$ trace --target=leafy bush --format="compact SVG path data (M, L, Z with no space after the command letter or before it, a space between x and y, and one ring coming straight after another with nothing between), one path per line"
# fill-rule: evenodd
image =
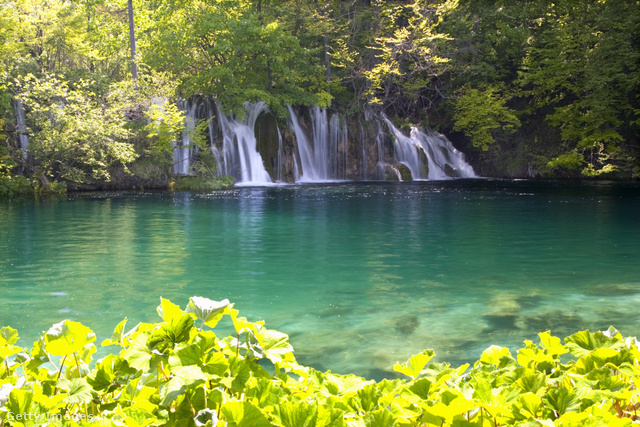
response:
M54 325L28 350L17 346L18 332L8 326L0 329L0 426L63 425L152 426L402 426L601 426L629 426L638 419L640 370L638 340L623 337L614 329L593 333L583 330L561 341L547 332L539 334L540 344L527 341L514 357L507 348L491 346L474 365L454 368L445 363L429 363L435 353L428 350L393 368L409 378L376 382L352 375L324 373L297 364L287 334L267 329L262 322L249 322L228 302L192 296L185 310L163 298L157 310L163 321L156 324L141 323L127 331L125 318L101 345L122 347L118 354L110 354L89 367L96 349L94 332L82 324L67 320ZM236 335L221 338L213 331L224 316L230 316Z

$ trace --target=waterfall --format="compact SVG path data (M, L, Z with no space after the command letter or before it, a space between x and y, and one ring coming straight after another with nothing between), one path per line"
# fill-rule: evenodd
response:
M464 156L460 151L456 150L447 138L436 132L425 132L413 126L408 137L398 130L388 118L382 115L395 139L394 148L394 155L397 161L410 169L413 180L438 180L454 178L471 178L476 177L472 167L464 160ZM428 172L424 169L424 163L420 158L426 156Z
M262 158L257 149L257 143L255 133L255 123L260 114L268 110L266 105L263 101L256 103L245 103L247 113L244 120L239 120L230 115L226 115L218 108L219 123L223 136L223 142L222 153L217 156L221 161L219 168L227 175L233 175L239 183L246 184L261 185L273 183L264 166Z
M278 127L278 142L277 165L277 179L276 177L277 182L284 182L283 168L284 152L282 135Z
M384 143L385 135L381 124L379 120L376 120L377 125L378 129L376 136L376 143L378 159L377 168L378 175L377 179L381 180L385 180L385 169L388 164L385 157L383 143Z
M334 113L329 120L326 108L312 107L310 110L312 126L312 141L310 142L300 124L297 116L292 108L288 107L290 112L291 126L295 133L302 169L302 175L299 180L303 182L330 181L329 180L347 179L347 165L348 157L347 130L346 125L342 127L340 117Z
M197 103L182 100L178 102L178 107L185 112L185 129L182 135L181 141L174 141L174 147L173 156L174 164L173 168L176 175L191 175L190 161L194 147L192 146L194 133L196 125L196 115Z
M361 146L362 164L362 168L363 172L362 175L362 179L366 181L368 180L368 167L366 147L365 138L364 128L361 122L360 124L360 140Z
M27 161L27 152L29 141L26 126L26 119L24 107L21 100L15 98L15 106L17 121L17 133L23 161Z
M466 162L463 153L454 148L451 142L443 135L439 133L431 131L426 133L414 127L411 132L412 137L418 139L426 153L429 161L429 179L446 179L450 177L457 178L473 178L477 177L471 165Z
M287 134L282 134L274 115L261 115L269 111L265 102L245 103L246 115L242 119L226 114L207 97L181 102L179 106L185 113L185 131L181 139L174 143L174 174L192 174L193 134L196 130L197 119L207 119L209 143L217 165L218 176L232 175L240 185L270 185L274 182L322 182L355 179L365 180L374 179L435 180L476 176L471 166L465 162L463 154L456 150L443 135L413 127L408 137L397 129L387 117L371 114L368 120L374 120L377 125L377 134L368 136L361 122L360 127L361 136L350 135L361 140L349 141L348 126L343 116L331 113L322 107L310 107L306 116L298 116L292 107L288 107L290 116L288 125L294 140L290 141Z

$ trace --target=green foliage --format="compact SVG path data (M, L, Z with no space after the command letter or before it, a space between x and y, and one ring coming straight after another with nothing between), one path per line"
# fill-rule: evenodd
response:
M474 146L486 151L495 141L495 134L511 134L520 126L520 122L513 112L505 105L506 101L495 87L488 87L484 90L480 90L466 87L462 91L455 103L454 130L463 131L471 140Z
M547 120L561 130L561 137L566 147L575 148L583 153L587 166L583 173L591 176L615 170L618 158L614 155L625 138L623 129L633 128L638 117L634 97L640 87L638 68L640 57L636 41L640 20L640 12L633 2L622 0L605 2L563 1L548 4L539 27L533 30L520 81L527 95L531 96L537 108L544 108L548 111Z
M424 99L426 90L433 86L431 81L443 71L447 59L441 56L438 47L441 42L449 38L447 34L441 33L436 29L445 14L457 7L457 1L453 0L429 2L419 0L412 2L385 2L380 6L378 27L379 32L375 40L378 61L373 67L365 72L369 85L367 93L372 103L392 107L403 115L431 101Z
M640 11L636 0L573 0L516 2L472 0L313 1L221 0L180 2L173 0L133 0L139 79L131 81L127 3L123 0L15 0L0 9L0 113L10 157L25 169L26 179L46 186L50 179L66 180L72 186L103 184L114 177L126 182L132 157L157 166L159 175L170 175L173 143L185 132L184 115L177 100L203 96L213 98L226 111L244 115L244 102L265 101L280 118L287 116L286 105L332 105L354 113L381 110L414 123L427 123L443 132L459 129L478 152L470 153L501 175L513 175L514 169L551 176L638 176L638 136L640 128L640 48ZM28 162L23 162L18 152L12 103L14 98L24 99L32 148ZM0 173L5 195L26 189L26 180L12 175L12 182ZM192 129L191 143L198 146L199 122Z
M72 85L57 75L45 75L41 78L28 74L15 83L19 98L28 110L27 119L31 137L29 151L37 161L35 175L44 180L51 178L60 178L73 182L89 182L93 180L110 180L110 167L120 165L126 168L126 164L133 161L136 155L132 144L127 140L130 136L125 126L123 112L106 103L108 94L100 93L100 84L94 81L81 79Z
M282 116L287 116L285 105L328 105L330 97L322 87L322 71L313 59L311 50L302 47L298 39L286 31L277 19L267 20L265 16L257 13L250 2L242 0L219 0L211 2L186 2L163 1L154 6L157 19L152 30L156 43L153 50L146 52L146 62L160 69L172 70L180 79L182 91L187 95L199 94L214 95L223 107L240 115L244 114L244 102L266 101L271 110Z
M185 310L163 298L157 310L162 320L155 324L140 323L127 331L125 318L102 345L120 347L119 354L112 354L92 363L95 336L88 327L66 320L53 326L30 349L18 347L18 332L9 327L0 328L0 422L4 426L29 426L50 422L57 425L198 426L314 426L318 427L357 426L585 426L630 426L637 422L640 397L636 384L640 381L639 344L635 338L625 338L614 328L601 332L581 331L565 339L564 344L548 332L539 334L539 345L527 340L515 359L508 349L492 345L470 369L468 364L455 369L445 363L429 363L434 353L428 350L394 367L410 379L371 381L352 375L325 374L297 363L286 334L267 329L262 322L252 322L240 316L228 300L216 301L192 296ZM214 330L224 317L230 317L236 334L222 338Z

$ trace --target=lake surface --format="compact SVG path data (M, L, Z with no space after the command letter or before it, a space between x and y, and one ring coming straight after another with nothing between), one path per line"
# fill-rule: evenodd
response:
M250 320L265 320L268 328L288 332L300 363L339 373L354 373L370 378L392 377L393 364L427 348L435 349L438 359L455 365L476 360L491 343L517 349L526 338L537 342L537 332L548 330L562 338L581 329L604 329L613 324L625 335L640 335L640 184L460 180L405 183L341 183L241 189L212 193L75 194L69 201L0 202L0 326L9 325L19 330L22 346L30 346L40 333L65 318L83 322L98 334L98 343L110 336L116 324L126 316L131 326L140 321L159 321L155 310L161 295L184 307L192 295L218 300L227 298Z

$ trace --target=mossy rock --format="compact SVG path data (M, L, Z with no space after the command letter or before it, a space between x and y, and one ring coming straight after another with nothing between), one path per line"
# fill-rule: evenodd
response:
M278 176L278 154L280 142L278 127L278 122L276 116L270 112L264 112L257 118L254 129L257 145L257 149L263 160L263 164L269 175L274 181Z
M168 187L170 191L207 191L222 190L232 188L235 182L234 178L230 176L225 176L220 178L216 178L192 176L175 176L170 182Z
M413 179L411 171L406 165L399 163L395 164L395 168L399 171L401 178L402 181L413 181Z

